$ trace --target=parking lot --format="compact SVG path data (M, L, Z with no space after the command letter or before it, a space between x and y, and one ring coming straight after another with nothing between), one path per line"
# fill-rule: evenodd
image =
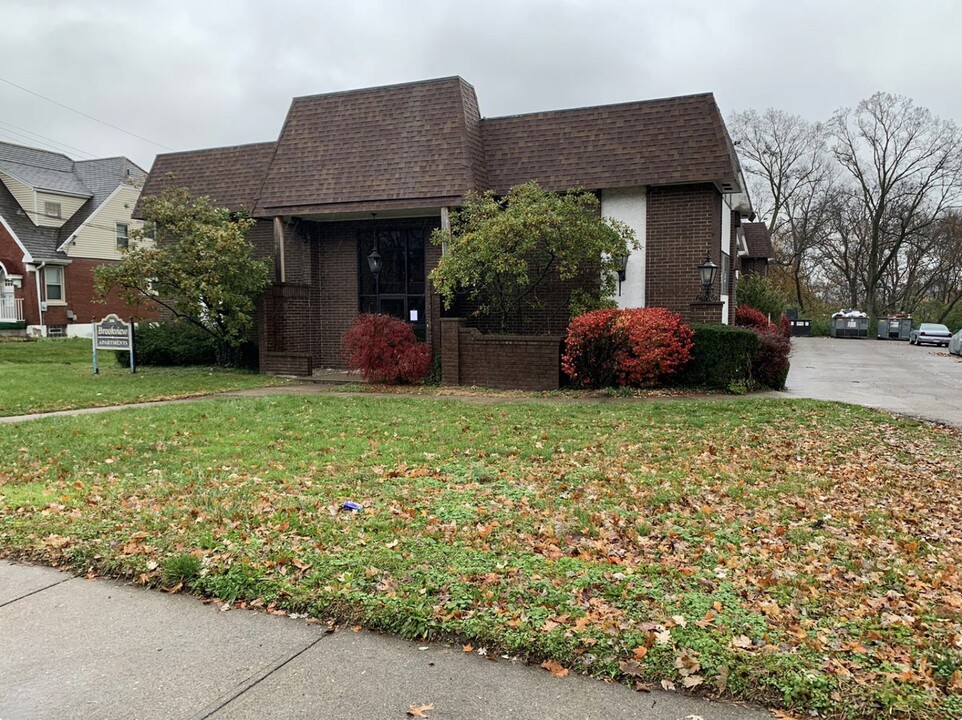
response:
M853 403L951 424L962 428L962 357L948 354L946 348L929 346L911 346L906 342L865 339L792 338L791 368L787 381L787 392L793 396Z

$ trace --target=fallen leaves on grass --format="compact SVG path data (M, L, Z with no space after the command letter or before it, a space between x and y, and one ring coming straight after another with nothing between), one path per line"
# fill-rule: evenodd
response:
M962 442L954 431L896 422L863 411L814 404L688 403L681 409L611 407L462 407L426 399L298 406L291 399L257 407L262 420L252 429L223 414L141 415L143 423L77 419L85 432L28 434L14 428L0 457L0 545L18 553L158 584L158 556L190 551L203 561L203 572L189 587L242 602L270 595L276 611L315 612L419 638L448 633L471 641L461 647L494 660L503 652L551 659L557 668L678 686L758 697L811 697L838 714L903 712L906 717L936 716L962 693L962 467ZM352 515L335 512L342 497L356 497L370 510Z
M552 660L541 663L540 667L550 672L555 677L561 678L570 674L570 670L564 667L559 663Z

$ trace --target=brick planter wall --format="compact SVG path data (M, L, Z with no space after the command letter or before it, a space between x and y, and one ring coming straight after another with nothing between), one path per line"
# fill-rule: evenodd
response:
M690 304L687 322L692 323L721 324L724 303L720 302L696 302Z
M442 383L446 385L475 385L501 389L550 390L559 388L560 372L561 337L556 336L539 336L482 334L477 329L465 327L463 318L441 318L441 331Z

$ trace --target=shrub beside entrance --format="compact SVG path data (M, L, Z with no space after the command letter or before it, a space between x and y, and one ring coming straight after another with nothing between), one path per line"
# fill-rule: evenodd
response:
M427 343L418 341L411 325L399 319L381 314L362 314L357 317L351 327L344 335L342 341L349 369L360 371L363 378L370 382L390 384L411 384L423 381L431 367L431 352Z

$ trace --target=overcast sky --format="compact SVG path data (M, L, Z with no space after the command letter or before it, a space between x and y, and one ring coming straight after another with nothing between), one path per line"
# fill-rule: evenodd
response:
M0 0L0 139L34 146L57 144L74 158L126 155L147 169L162 148L81 116L7 84L13 83L171 149L182 150L276 139L292 97L459 74L475 87L484 117L712 91L725 115L737 110L774 107L819 120L880 90L907 95L940 116L962 123L962 5L959 0L624 0L390 0L220 0Z

